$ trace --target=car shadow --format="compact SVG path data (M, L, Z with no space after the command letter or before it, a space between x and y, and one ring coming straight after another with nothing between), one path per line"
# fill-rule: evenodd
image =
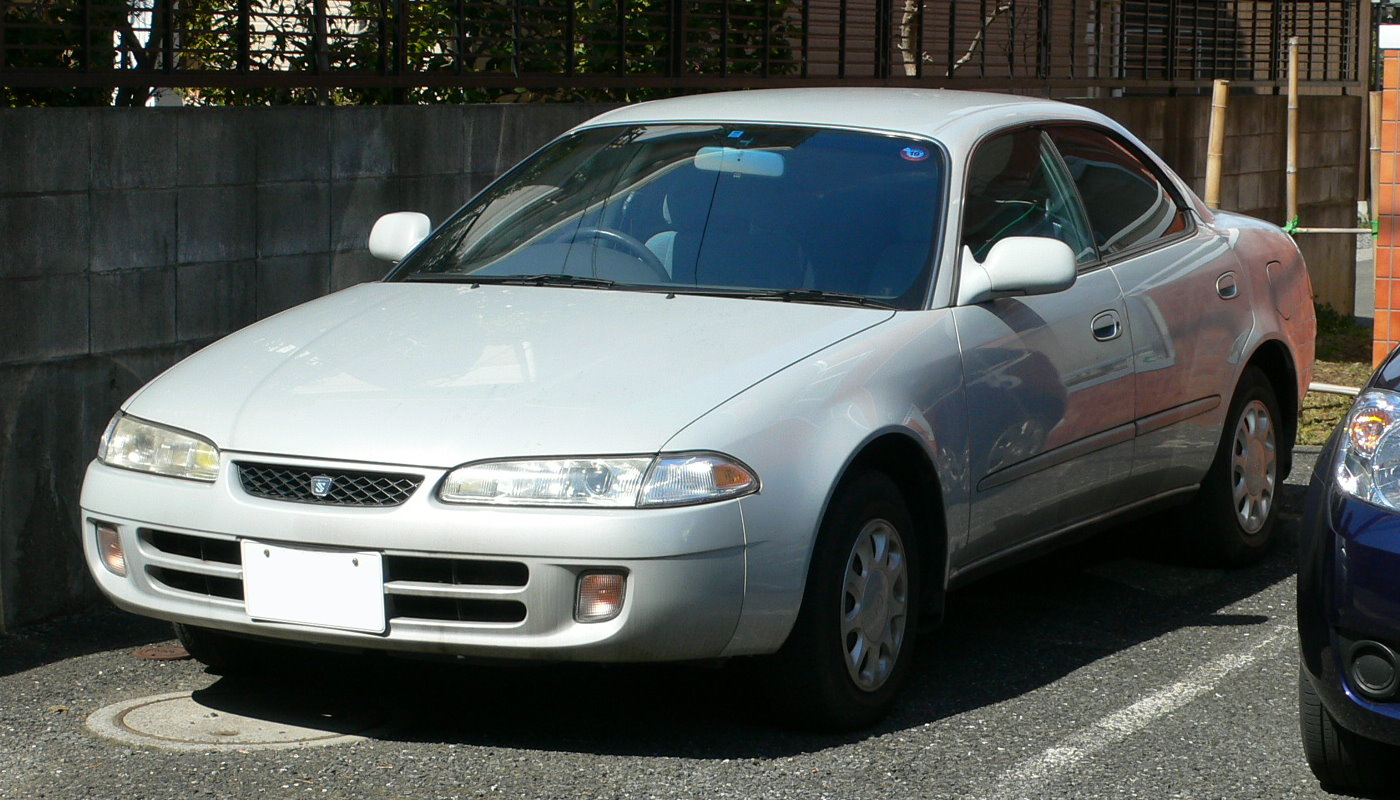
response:
M1031 692L1095 661L1182 628L1213 625L1247 629L1278 623L1277 618L1220 611L1294 575L1302 487L1286 486L1277 540L1263 563L1243 570L1204 569L1161 559L1162 545L1176 522L1170 514L1122 527L976 582L949 597L947 623L919 641L915 671L895 712L876 727L844 736L822 735L788 729L767 701L752 664L740 659L718 668L687 665L598 666L594 665L492 666L286 651L268 678L221 678L207 690L225 709L251 715L291 703L343 715L373 706L387 723L368 734L384 741L450 743L549 751L719 759L770 758L812 752L934 722Z
M172 634L169 623L135 615L109 606L98 610L27 626L12 633L0 634L0 676L15 674L60 661L108 651L139 647L169 640Z

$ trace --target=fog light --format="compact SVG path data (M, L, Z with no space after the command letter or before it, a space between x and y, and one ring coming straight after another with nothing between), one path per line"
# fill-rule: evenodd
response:
M126 562L118 531L115 525L99 522L95 523L98 549L99 554L104 564L109 571L119 576L125 576L127 572Z
M1393 698L1400 683L1400 672L1397 672L1397 654L1386 645L1373 641L1360 641L1352 644L1349 650L1350 660L1350 677L1355 689L1368 698L1374 700L1388 700Z
M587 623L607 621L616 617L621 612L625 591L625 575L617 573L595 573L582 574L579 578L575 618L578 622Z

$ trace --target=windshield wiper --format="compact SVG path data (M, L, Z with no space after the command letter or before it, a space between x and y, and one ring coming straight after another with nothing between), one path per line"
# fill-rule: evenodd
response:
M772 296L786 302L807 302L862 306L875 308L896 309L895 305L863 295L841 292L835 292L812 289L776 291Z
M476 282L493 283L508 285L565 286L575 286L595 288L608 288L616 285L615 281L596 277L571 275L562 273L541 273L543 274L500 276L468 276Z
M441 282L481 284L552 286L576 286L594 288L609 288L615 286L615 282L607 279L585 276L578 276L559 273L551 273L527 275L481 275L457 273L420 273L407 278L410 281Z
M760 289L695 288L682 290L672 289L678 293L714 296L777 300L785 302L801 302L840 305L846 305L893 310L899 308L888 302L861 295L812 289L769 290Z

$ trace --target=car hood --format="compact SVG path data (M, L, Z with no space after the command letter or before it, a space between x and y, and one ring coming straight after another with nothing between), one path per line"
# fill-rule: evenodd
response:
M757 300L574 288L378 283L355 287L279 314L214 343L158 377L126 403L127 413L204 435L225 450L443 468L478 459L517 456L654 453L683 426L765 377L829 345L889 319L893 311Z

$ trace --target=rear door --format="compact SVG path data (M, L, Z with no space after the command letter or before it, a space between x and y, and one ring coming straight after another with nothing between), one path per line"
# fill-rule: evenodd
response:
M1211 460L1228 401L1237 339L1249 331L1251 322L1246 283L1225 238L1198 224L1188 206L1148 158L1130 143L1109 132L1088 126L1066 125L1047 129L1075 182L1091 226L1096 247L1123 290L1136 373L1134 413L1138 438L1135 454L1135 491L1145 496L1198 483Z
M964 568L1075 522L1102 514L1125 501L1120 486L1132 463L1133 378L1131 345L1125 329L1127 313L1115 274L1102 266L1068 174L1042 130L1027 128L988 138L973 153L963 206L962 261L981 261L996 242L1010 236L1040 236L1065 240L1079 256L1081 269L1072 288L1054 294L999 299L955 309L969 409L969 477L973 492L969 537L954 567Z

